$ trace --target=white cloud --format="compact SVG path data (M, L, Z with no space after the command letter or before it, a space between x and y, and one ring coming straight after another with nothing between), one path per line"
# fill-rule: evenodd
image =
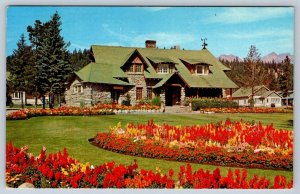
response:
M234 7L232 8L225 8L226 10L220 13L216 13L216 14L207 18L205 18L204 22L209 23L219 23L230 24L243 23L247 23L265 20L283 17L284 16L288 14L292 13L293 9L291 8L267 7L269 8L261 7L257 7L253 8L249 7Z
M171 32L167 33L165 32L161 32L145 34L138 35L130 34L125 35L121 33L119 33L113 30L111 30L107 24L103 24L102 26L104 30L112 36L114 36L119 41L107 45L117 45L115 46L121 45L125 45L137 47L144 47L145 40L156 40L157 42L157 46L161 48L164 47L168 48L169 47L176 45L183 45L190 42L194 41L196 38L194 35L185 33L175 33Z

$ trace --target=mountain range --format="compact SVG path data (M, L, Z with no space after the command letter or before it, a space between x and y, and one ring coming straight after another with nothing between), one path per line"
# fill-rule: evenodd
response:
M264 62L272 62L273 60L277 63L279 63L286 58L287 55L291 60L291 63L294 63L294 55L292 55L288 53L284 53L278 54L274 52L272 52L266 55L261 57L261 60ZM223 54L218 57L218 59L220 59L227 60L231 62L235 59L237 58L240 61L244 60L237 56L232 54L226 55L227 54Z

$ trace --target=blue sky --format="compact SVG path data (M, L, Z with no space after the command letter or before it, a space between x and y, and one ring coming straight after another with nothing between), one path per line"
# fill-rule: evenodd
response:
M255 44L261 54L265 55L271 52L294 54L294 9L291 7L70 7L12 6L7 8L7 55L11 55L22 33L24 33L28 39L26 29L28 25L33 25L35 20L48 21L56 10L61 17L62 25L62 35L66 41L70 42L69 50L89 48L91 44L122 46L144 47L146 39L156 40L158 48L170 48L171 46L178 45L186 50L198 50L202 48L201 38L207 38L208 48L216 57L222 54L233 54L242 58L246 56L250 46Z

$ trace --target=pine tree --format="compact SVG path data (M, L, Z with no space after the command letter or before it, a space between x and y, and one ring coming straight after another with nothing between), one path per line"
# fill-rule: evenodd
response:
M249 100L250 104L250 106L254 107L254 90L255 86L261 85L263 83L265 75L265 71L261 64L261 58L257 48L253 45L251 45L247 56L244 60L244 66L242 74L237 74L237 79L243 88L244 87L251 88L251 95Z
M17 49L14 50L13 53L12 57L7 61L7 69L10 74L8 79L9 79L12 88L16 91L21 92L21 97L20 95L22 108L24 108L24 100L23 91L28 92L30 93L32 86L34 76L33 67L32 69L33 59L33 53L31 47L26 44L26 42L24 34L22 34L20 39L17 44Z
M36 65L37 73L36 80L35 84L36 84L38 93L42 96L43 100L43 108L45 108L45 94L49 92L49 105L51 109L53 106L54 100L54 94L58 94L61 95L65 88L64 84L72 70L70 65L69 58L70 58L67 49L70 43L66 43L63 38L60 34L61 30L60 28L61 24L59 15L57 12L52 16L50 21L43 23L37 20L34 27L28 26L27 30L28 30L31 41L35 48L36 55Z
M287 55L286 57L282 62L282 74L281 72L278 78L279 89L282 91L283 97L287 97L288 95L289 90L293 90L293 67L291 63L290 59ZM286 101L286 105L288 105L288 98Z

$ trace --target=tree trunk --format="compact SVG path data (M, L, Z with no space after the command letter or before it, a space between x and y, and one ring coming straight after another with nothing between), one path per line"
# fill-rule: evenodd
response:
M58 101L60 101L58 103L60 108L61 106L61 96L60 93L58 97L59 97Z
M35 108L37 108L37 96L35 96Z
M23 92L19 92L21 93L21 108L24 109L24 103L23 96Z
M46 96L42 95L42 99L43 109L45 109L45 97Z

